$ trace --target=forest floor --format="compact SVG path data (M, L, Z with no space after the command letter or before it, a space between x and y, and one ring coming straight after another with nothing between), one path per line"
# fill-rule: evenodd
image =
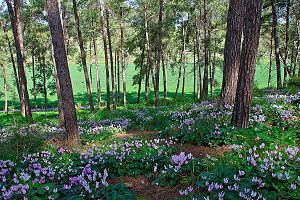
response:
M172 200L176 197L181 197L178 193L179 189L184 187L181 183L172 188L160 187L161 186L151 184L153 180L141 175L137 177L129 177L131 176L117 178L110 180L108 184L124 184L130 190L135 192L135 198L143 198L149 200ZM194 157L199 158L206 158L207 154L213 157L220 156L224 156L223 154L225 151L230 152L229 145L223 146L218 146L213 148L203 145L201 146L189 144L179 144L177 143L172 145L174 147L178 147L174 154L175 155L184 152L187 154L191 153ZM117 138L123 139L121 138L136 137L141 137L145 138L152 139L159 137L158 131L144 131L137 129L127 131L126 133L118 133Z
M80 146L70 146L63 141L66 137L65 130L57 126L58 111L34 112L32 120L23 119L19 113L0 114L0 199L83 199L141 200L228 199L300 199L300 180L299 155L300 121L300 93L272 90L253 98L248 128L239 129L230 123L232 107L220 108L214 100L195 102L185 102L155 107L144 105L130 105L126 108L120 108L114 111L106 111L102 108L97 108L95 113L90 113L88 109L77 109L78 124L80 137Z

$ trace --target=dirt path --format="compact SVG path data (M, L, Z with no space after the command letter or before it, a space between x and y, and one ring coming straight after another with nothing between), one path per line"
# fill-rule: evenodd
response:
M179 186L172 188L165 188L155 185L150 184L153 181L148 179L144 176L141 175L136 178L132 177L122 177L109 180L109 184L117 184L124 183L126 187L130 190L135 192L135 197L141 200L172 200L176 197L180 197L178 190L180 189ZM214 149L206 146L200 146L184 144L174 144L180 148L176 152L177 155L181 152L185 152L187 154L191 153L194 157L199 158L205 158L207 154L211 156L215 156L219 155L222 156L225 151L229 151L228 146L218 147ZM117 134L117 138L123 139L124 138L136 136L140 136L146 139L152 139L158 136L158 131L144 131L137 129L135 130L130 130L126 133L122 133Z

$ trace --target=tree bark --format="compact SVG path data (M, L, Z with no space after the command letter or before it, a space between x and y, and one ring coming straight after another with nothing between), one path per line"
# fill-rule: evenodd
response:
M114 78L115 82L115 89L116 93L115 96L116 102L118 102L117 95L118 88L117 81L117 51L116 49L114 53L115 59L114 70L115 80Z
M196 32L196 36L197 40L196 38L197 48L197 99L199 100L201 97L201 92L202 86L201 82L202 82L201 74L201 70L200 55L200 50L201 52L200 45L200 29L201 31L200 26L199 24L199 32L197 28Z
M211 67L211 71L210 69L211 73L209 74L211 74L210 79L211 92L211 96L212 98L214 94L215 80L215 70L216 54L216 50L214 50L213 57L212 65L210 65ZM216 45L216 40L215 43L215 48L217 44Z
M47 79L46 74L46 66L44 52L43 53L42 57L43 61L42 65L43 67L43 80L44 96L44 110L47 111L47 87L46 83Z
M84 72L86 84L88 96L89 104L91 112L94 112L94 107L92 94L90 80L89 81L89 76L87 68L86 59L86 53L84 47L81 30L79 18L77 10L76 0L73 0L73 7L75 18L78 35L80 49L82 61L82 64Z
M3 72L4 86L5 101L4 111L6 115L7 113L8 115L8 100L7 95L8 97L7 92L7 84L6 77L6 73L5 69L4 64L1 64Z
M286 33L285 50L284 64L284 74L283 87L286 87L287 78L288 72L289 74L290 75L291 75L287 65L288 51L289 34L289 15L290 5L290 1L288 0L286 2L286 20L285 18L286 22L285 31Z
M117 60L118 64L117 62L118 68L118 78L117 76L118 82L118 102L120 102L120 61L119 52L119 48L117 51Z
M58 120L59 118L58 126L59 128L63 128L64 126L64 122L63 109L62 100L61 91L60 87L59 82L57 71L55 60L54 53L53 45L51 42L50 46L51 44L51 52L52 60L54 68L54 72L56 83L57 96L58 102Z
M20 87L19 78L17 73L15 61L13 52L10 40L7 33L6 24L4 24L3 25L2 20L0 16L0 24L3 29L5 36L6 40L8 44L11 60L14 73L15 80L20 102L21 112L22 116L25 116L25 104L23 95L21 91L20 92Z
M101 89L100 72L99 59L97 46L97 42L95 38L93 38L94 53L96 68L96 73L97 85L98 101L98 105L100 108L102 103L101 100L102 100L101 97Z
M180 83L181 76L182 66L182 57L183 57L181 53L180 64L179 72L177 84L175 95L174 99L175 98L176 100L177 96Z
M89 58L90 72L91 87L91 91L92 89L92 85L93 81L92 74L92 65L93 67L92 60L92 42L90 42L89 49Z
M194 99L196 99L196 51L195 36L193 39L194 44L193 45L193 61L194 67L193 71L194 79L194 90L193 88L194 94Z
M46 0L46 4L48 16L48 21L50 28L50 32L51 34L55 60L56 66L59 82L62 99L63 111L64 119L64 123L67 135L67 139L70 144L77 145L79 141L79 137L76 112L73 93L71 80L69 70L67 59L63 30L61 22L60 14L59 9L59 0Z
M273 21L273 28L274 34L273 32L275 47L275 54L276 62L277 80L277 89L281 88L282 87L281 80L281 75L280 58L280 52L278 38L277 21L277 14L276 9L275 0L271 0L272 5Z
M167 71L164 60L164 55L162 50L162 53L161 58L163 70L163 78L164 92L164 98L166 101L167 95L167 74L166 70Z
M203 79L203 89L202 94L203 92L203 97L206 98L208 97L208 75L209 57L209 51L210 35L208 19L207 2L208 1L204 0L204 36L205 54L205 63Z
M110 90L109 75L109 71L108 56L107 47L106 36L105 29L104 18L103 11L104 13L103 4L102 0L100 0L100 11L101 21L102 29L103 39L104 51L105 59L106 75L106 80L107 96L107 109L109 112L110 108Z
M223 108L225 105L233 105L235 100L238 76L240 57L241 40L244 20L244 8L245 0L230 0L230 2L227 20L227 29L225 43L224 54L224 58L223 79L220 100L220 104Z
M33 94L34 92L34 99L35 107L35 111L39 110L38 109L37 107L36 92L36 85L35 70L35 63L34 48L32 51L32 71L33 75L32 73L33 77L32 76L33 80L33 84L34 88L32 89L34 89Z
M298 62L299 54L300 40L298 40L297 45L297 47L295 55L295 59L293 65L294 63L293 72L293 77L295 77L296 71L296 67Z
M163 5L164 1L162 0L160 0L159 20L158 40L158 47L157 60L155 74L155 93L155 106L158 107L159 105L159 77L160 67L160 63L162 48L162 21L163 9Z
M139 75L138 91L138 97L137 104L141 103L140 102L141 84L142 84L142 74L144 63L144 57L145 57L144 55L145 51L145 47L143 47L141 57L141 63Z
M112 89L113 106L114 111L116 109L116 105L115 92L115 87L114 72L113 57L111 39L109 25L110 27L109 22L109 13L107 7L106 9L106 13L107 27L107 31L109 46L110 55L111 69L111 73Z
M126 108L127 106L126 89L126 83L125 66L125 58L124 41L123 24L122 20L123 14L123 9L124 8L120 7L120 21L121 37L121 44L122 60L122 67L123 83L123 104Z
M182 19L183 21L183 28L182 26L183 30L183 57L184 61L183 76L182 91L182 100L184 97L185 81L186 69L186 40L187 24L185 28L184 23L184 18Z
M248 126L250 108L251 108L253 89L254 77L256 61L257 54L259 43L259 41L261 22L262 0L248 0L245 5L246 5L245 19L244 26L244 38L242 48L241 59L239 67L239 73L237 91L235 103L232 116L232 123L239 128L244 128Z
M11 0L6 0L7 5L11 21L13 32L15 43L17 55L18 72L21 96L20 102L24 100L25 106L25 113L22 113L22 116L25 117L32 118L31 109L29 98L29 96L27 86L27 80L25 70L25 60L24 56L23 39L23 35L21 22L20 13L20 0L14 0L14 10L12 6Z
M148 26L148 21L147 17L146 8L145 6L144 11L145 29L145 34L147 46L147 68L151 71L152 79L152 81L155 89L155 81L153 73L152 60L152 55L150 45L149 33ZM150 94L149 87L149 78L150 74L148 71L148 74L146 76L146 83L147 90L145 87L145 102L149 101L148 100L149 92Z
M273 38L271 35L271 40L270 55L270 61L269 70L268 85L269 90L271 86L271 79L272 65L272 56L273 46L272 41L273 43Z
M146 67L145 72L146 70L145 85L145 102L149 101L148 100L149 92L149 73L150 75L149 68L149 61L148 52L148 48L147 50L147 60Z

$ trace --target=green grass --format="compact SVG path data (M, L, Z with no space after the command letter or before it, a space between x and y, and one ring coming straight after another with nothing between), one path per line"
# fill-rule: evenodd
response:
M85 81L83 71L79 71L80 66L75 64L70 64L69 66L72 82L76 106L84 105L88 105ZM133 81L133 77L137 72L134 64L126 64L127 101L130 103L136 103L138 86L136 85L132 85ZM267 87L269 64L267 63L260 63L256 65L255 82L255 87L256 87L261 89ZM178 69L171 70L169 66L168 72L167 87L168 94L169 99L174 97L177 84L178 73ZM14 79L11 68L6 70L8 75L7 77L10 88L9 95L9 109L12 109L12 99L16 99L13 102L14 108L19 108L19 103L17 100L17 92L15 86L13 85ZM194 85L193 80L193 64L191 63L187 65L185 89L185 98L193 98L193 89ZM101 76L102 102L106 101L105 65L101 63L101 70L100 72ZM219 95L222 81L222 70L218 67L215 74L216 86L215 95ZM97 103L95 66L93 66L92 75L92 84L93 98L96 105ZM56 94L52 96L48 95L48 107L57 107L57 99ZM33 88L32 75L31 69L27 69L28 90L29 89ZM40 108L44 107L44 97L41 95L37 95L37 103ZM275 87L276 81L275 66L273 66L272 74L271 85ZM162 71L161 69L160 84L160 96L163 97L163 90ZM4 96L0 96L0 110L4 110ZM144 80L142 81L141 100L142 102L144 99ZM150 88L151 92L149 97L154 99L153 87L151 83ZM30 93L30 99L32 107L34 107L33 95ZM182 85L182 77L181 82L178 97L181 97ZM120 86L122 91L122 77L120 77ZM0 84L1 91L3 87L3 82L1 79ZM122 93L120 95L120 99L122 99ZM150 83L153 81L150 77Z

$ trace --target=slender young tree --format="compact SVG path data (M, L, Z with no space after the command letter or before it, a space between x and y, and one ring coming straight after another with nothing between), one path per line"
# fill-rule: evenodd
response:
M5 101L4 110L5 114L8 114L8 100L7 95L8 97L7 90L7 86L6 75L6 71L3 63L1 63L3 74L3 79L4 83L3 81L4 87L4 91Z
M268 82L268 86L269 90L271 86L271 79L272 65L272 56L273 46L272 41L273 43L273 38L271 35L270 53L270 57L269 66L269 71Z
M278 39L277 18L277 13L276 9L275 0L271 0L272 5L273 21L273 31L275 50L276 65L277 77L277 89L281 88L282 86L281 79L281 75L280 58L280 52Z
M137 104L141 103L140 102L141 87L142 83L142 77L144 62L145 52L145 48L143 45L141 57L140 69L139 76L138 91L138 97Z
M204 51L205 57L204 73L203 78L203 92L202 90L203 95L201 95L205 98L209 97L208 96L208 75L209 57L210 33L209 28L208 15L207 2L208 1L204 0L204 39L205 53Z
M73 93L71 80L69 70L65 45L64 35L62 26L61 21L59 7L59 0L46 0L46 4L49 24L52 41L56 66L59 82L62 99L63 111L64 119L64 123L67 135L67 139L70 144L78 144L79 140L79 135L78 131L76 111L75 106Z
M34 89L33 87L34 98L35 108L36 112L38 110L37 106L36 91L36 83L35 68L35 61L34 48L32 51L32 76Z
M182 22L183 20L182 24L183 28L182 26L183 34L183 57L184 61L183 74L182 92L182 100L184 97L185 81L186 71L187 60L186 51L186 43L187 27L189 26L185 25L187 26L184 26L184 18L182 18Z
M43 80L43 84L44 100L44 109L46 112L48 107L47 102L48 104L47 97L48 93L47 89L47 85L46 82L47 84L46 71L46 62L44 53L46 52L44 52L43 51L42 56L40 59L42 63L41 62L42 66Z
M239 72L237 90L235 103L232 116L232 123L239 128L244 128L248 126L250 108L251 108L253 89L254 77L256 61L257 54L259 43L260 30L261 24L262 0L247 0L245 3L246 7L244 27L243 34L244 38L242 47L241 60L239 66Z
M286 17L285 22L286 20L285 33L286 37L285 46L285 56L283 57L284 69L284 74L283 87L286 87L287 79L287 77L288 73L291 77L291 73L289 69L288 68L287 62L288 54L289 37L289 23L290 7L290 1L288 0L286 2Z
M103 12L104 12L103 4L102 0L100 0L100 13L101 23L103 39L104 51L105 59L106 75L106 79L107 97L107 109L109 112L110 108L110 91L109 74L109 69L108 58L107 45L106 38L104 16Z
M111 75L112 87L112 91L113 107L114 111L116 108L115 90L115 83L114 74L113 55L112 51L113 53L111 38L110 32L109 17L109 12L106 6L106 14L107 26L107 30L108 40L110 56L111 68Z
M124 41L123 24L122 19L123 21L123 9L124 8L120 7L120 21L121 37L121 52L122 56L121 54L122 60L122 67L123 83L123 104L126 108L127 106L126 89L126 83L125 66L125 58Z
M145 29L145 34L147 46L147 68L148 68L146 76L145 95L145 101L147 102L150 91L149 90L149 82L150 70L151 72L153 85L155 89L155 80L153 74L152 58L152 54L150 44L149 32L148 25L148 21L146 9L147 10L146 6L145 5L144 9L144 13Z
M194 68L193 67L194 82L194 86L193 84L194 88L193 91L194 95L194 99L196 99L196 51L195 36L193 39L194 44L193 45L193 62Z
M75 18L78 35L78 38L80 49L82 61L82 64L84 72L86 84L88 96L89 104L91 112L94 112L94 107L92 94L90 81L88 72L87 68L86 59L86 53L84 47L81 30L79 18L77 10L77 7L76 0L73 0L73 7Z
M159 18L158 38L158 43L157 60L155 74L155 93L155 106L158 107L159 105L159 80L160 62L162 50L162 23L163 9L163 5L164 1L162 0L160 0Z
M92 60L92 42L90 42L89 49L89 58L90 72L91 87L91 91L92 89L92 85L93 81L92 74L92 66L93 68Z
M117 79L118 84L117 82L118 85L118 102L120 102L120 60L119 53L119 49L118 47L117 54L117 67L118 65L117 69L118 67L117 71L118 69L117 75L118 73Z
M212 99L214 94L215 80L215 71L216 55L216 50L214 50L212 63L210 65L210 80L211 94ZM216 40L215 43L215 48L217 44L216 45Z
M20 0L14 0L14 6L13 8L11 0L6 0L6 2L8 9L11 21L12 28L14 37L17 56L18 73L19 77L20 91L21 95L19 95L21 99L20 98L20 102L24 101L25 105L25 113L23 110L22 115L23 117L27 117L32 118L31 109L29 98L29 96L27 86L27 80L25 70L25 60L24 55L23 38L23 34L21 21L20 10Z
M177 85L175 93L175 97L174 97L176 100L178 92L181 78L182 71L181 73L182 69L182 58L183 56L181 52L180 65L179 70L178 74L179 72L178 76Z
M25 104L23 95L20 89L20 86L19 79L16 67L14 56L10 40L8 36L7 30L6 28L6 24L3 24L1 17L0 18L0 24L4 32L5 36L5 38L7 42L9 49L12 64L15 80L20 102L21 112L22 116L25 116Z
M165 66L164 55L162 50L161 60L162 62L163 73L163 77L164 93L164 98L166 101L167 95L167 67Z
M229 105L233 105L235 100L237 84L240 58L241 39L242 35L244 17L244 8L245 0L230 0L229 8L228 12L227 21L227 29L225 42L224 55L224 59L223 78L221 94L220 103L221 106Z
M197 48L197 99L199 100L201 97L201 90L202 86L201 81L201 71L200 54L201 49L200 46L200 33L201 27L199 23L199 32L197 28L196 32L196 36L197 40L196 38Z
M100 73L99 58L98 53L97 42L95 38L93 38L94 53L96 68L96 75L97 85L98 101L98 105L100 108L102 103L101 100L102 100L101 97L101 88Z

